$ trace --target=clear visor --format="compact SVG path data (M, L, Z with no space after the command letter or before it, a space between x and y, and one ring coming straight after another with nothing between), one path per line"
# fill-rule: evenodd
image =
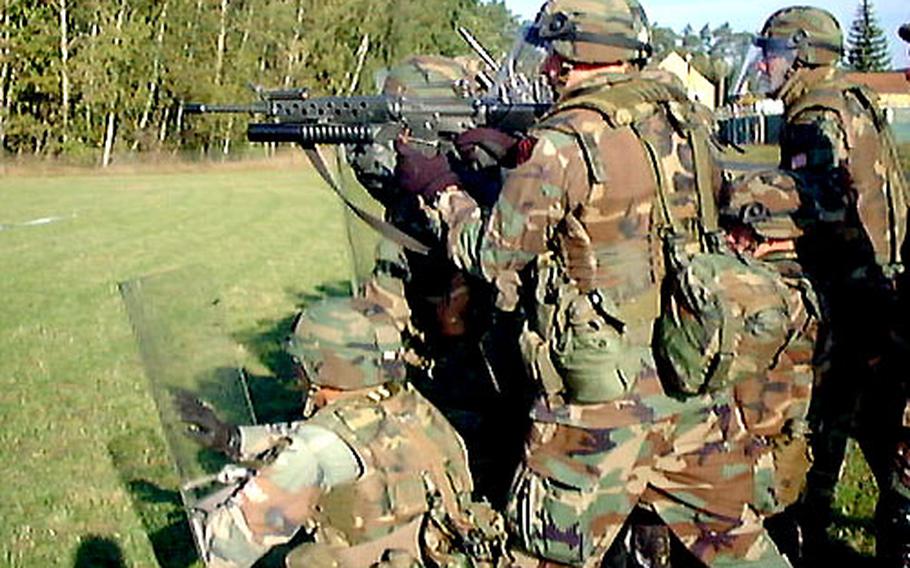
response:
M788 71L793 67L797 53L787 42L765 38L758 38L755 45L750 48L735 81L733 93L736 97L742 97L751 93L765 97L772 96L780 89L786 79Z
M490 96L514 103L552 103L554 99L553 92L544 72L544 65L550 53L551 42L540 38L537 26L532 24L523 26L520 30L516 41L508 56L504 59L497 73L493 86L489 92Z

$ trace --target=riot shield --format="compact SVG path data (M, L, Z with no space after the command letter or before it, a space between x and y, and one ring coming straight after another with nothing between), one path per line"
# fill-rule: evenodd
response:
M182 433L186 425L180 421L173 404L174 391L183 389L210 403L221 418L235 424L256 424L244 373L237 363L240 359L239 346L231 340L226 332L220 302L216 291L206 285L207 279L202 268L192 267L149 276L121 283L119 287L137 341L142 362L157 409L167 445L181 482L181 493L187 506L192 507L209 491L217 473L228 464L227 458L201 447Z
M344 207L344 218L346 234L350 248L350 257L352 265L352 287L355 292L369 279L374 267L377 247L383 236L369 226L348 207ZM370 195L368 191L360 184L347 161L344 147L340 146L336 148L336 178L348 199L362 209L379 218L383 217L384 209L380 203Z

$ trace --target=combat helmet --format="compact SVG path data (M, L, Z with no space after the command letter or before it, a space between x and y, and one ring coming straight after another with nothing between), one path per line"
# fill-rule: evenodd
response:
M309 307L301 313L295 324L293 332L287 343L287 351L302 367L310 384L345 390L354 390L376 386L391 382L403 381L405 372L404 363L401 357L403 350L401 336L392 319L380 306L361 298L329 298Z
M456 59L440 56L421 55L408 58L389 70L382 79L381 94L391 96L407 96L438 99L460 99L470 96L474 89L468 67ZM394 203L403 195L394 182L395 176L396 154L391 143L375 142L371 144L350 145L346 149L347 159L360 183L372 196L383 204Z
M466 65L455 59L441 56L420 55L408 58L388 71L382 86L382 94L393 96L409 95L424 98L465 98L471 94L470 72Z
M782 9L772 14L766 21L759 35L755 40L755 45L765 50L778 51L794 50L796 61L809 66L831 65L837 62L843 55L843 34L840 25L833 15L822 9L804 6L797 6Z
M724 189L720 197L720 221L725 226L744 225L750 227L760 236L773 239L792 239L800 237L803 233L800 223L803 207L802 203L803 199L799 190L801 182L795 173L774 169L754 173L737 179Z
M646 14L637 0L550 0L542 9L533 28L541 42L550 42L553 51L569 62L594 64L598 63L633 62L644 64L652 54L650 30Z

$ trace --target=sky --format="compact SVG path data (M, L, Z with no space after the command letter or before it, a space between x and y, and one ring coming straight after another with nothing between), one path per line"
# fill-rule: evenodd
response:
M767 16L780 8L795 5L806 5L822 7L832 12L839 21L846 34L860 4L859 0L830 0L826 2L816 2L804 0L795 0L791 2L771 1L756 1L734 2L726 0L641 0L651 22L663 26L668 26L678 31L690 23L696 32L707 23L713 28L728 21L735 31L759 31ZM910 3L906 0L878 0L871 2L879 22L889 40L894 68L909 68L908 46L896 34L901 24L910 22ZM505 0L505 4L515 13L530 20L535 14L544 0Z

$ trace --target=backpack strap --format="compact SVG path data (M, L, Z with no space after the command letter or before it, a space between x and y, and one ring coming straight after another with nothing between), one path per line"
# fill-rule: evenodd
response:
M892 245L890 253L890 263L899 269L902 261L900 248L906 237L906 220L908 208L910 204L910 191L904 178L896 142L885 115L879 105L879 97L866 86L853 83L844 83L844 78L822 82L786 113L788 121L802 112L813 108L826 109L836 113L843 124L847 124L849 117L846 96L850 95L869 113L881 143L882 157L886 171L886 185L885 189L888 212L889 238ZM856 142L851 128L844 128L848 149L854 151Z

